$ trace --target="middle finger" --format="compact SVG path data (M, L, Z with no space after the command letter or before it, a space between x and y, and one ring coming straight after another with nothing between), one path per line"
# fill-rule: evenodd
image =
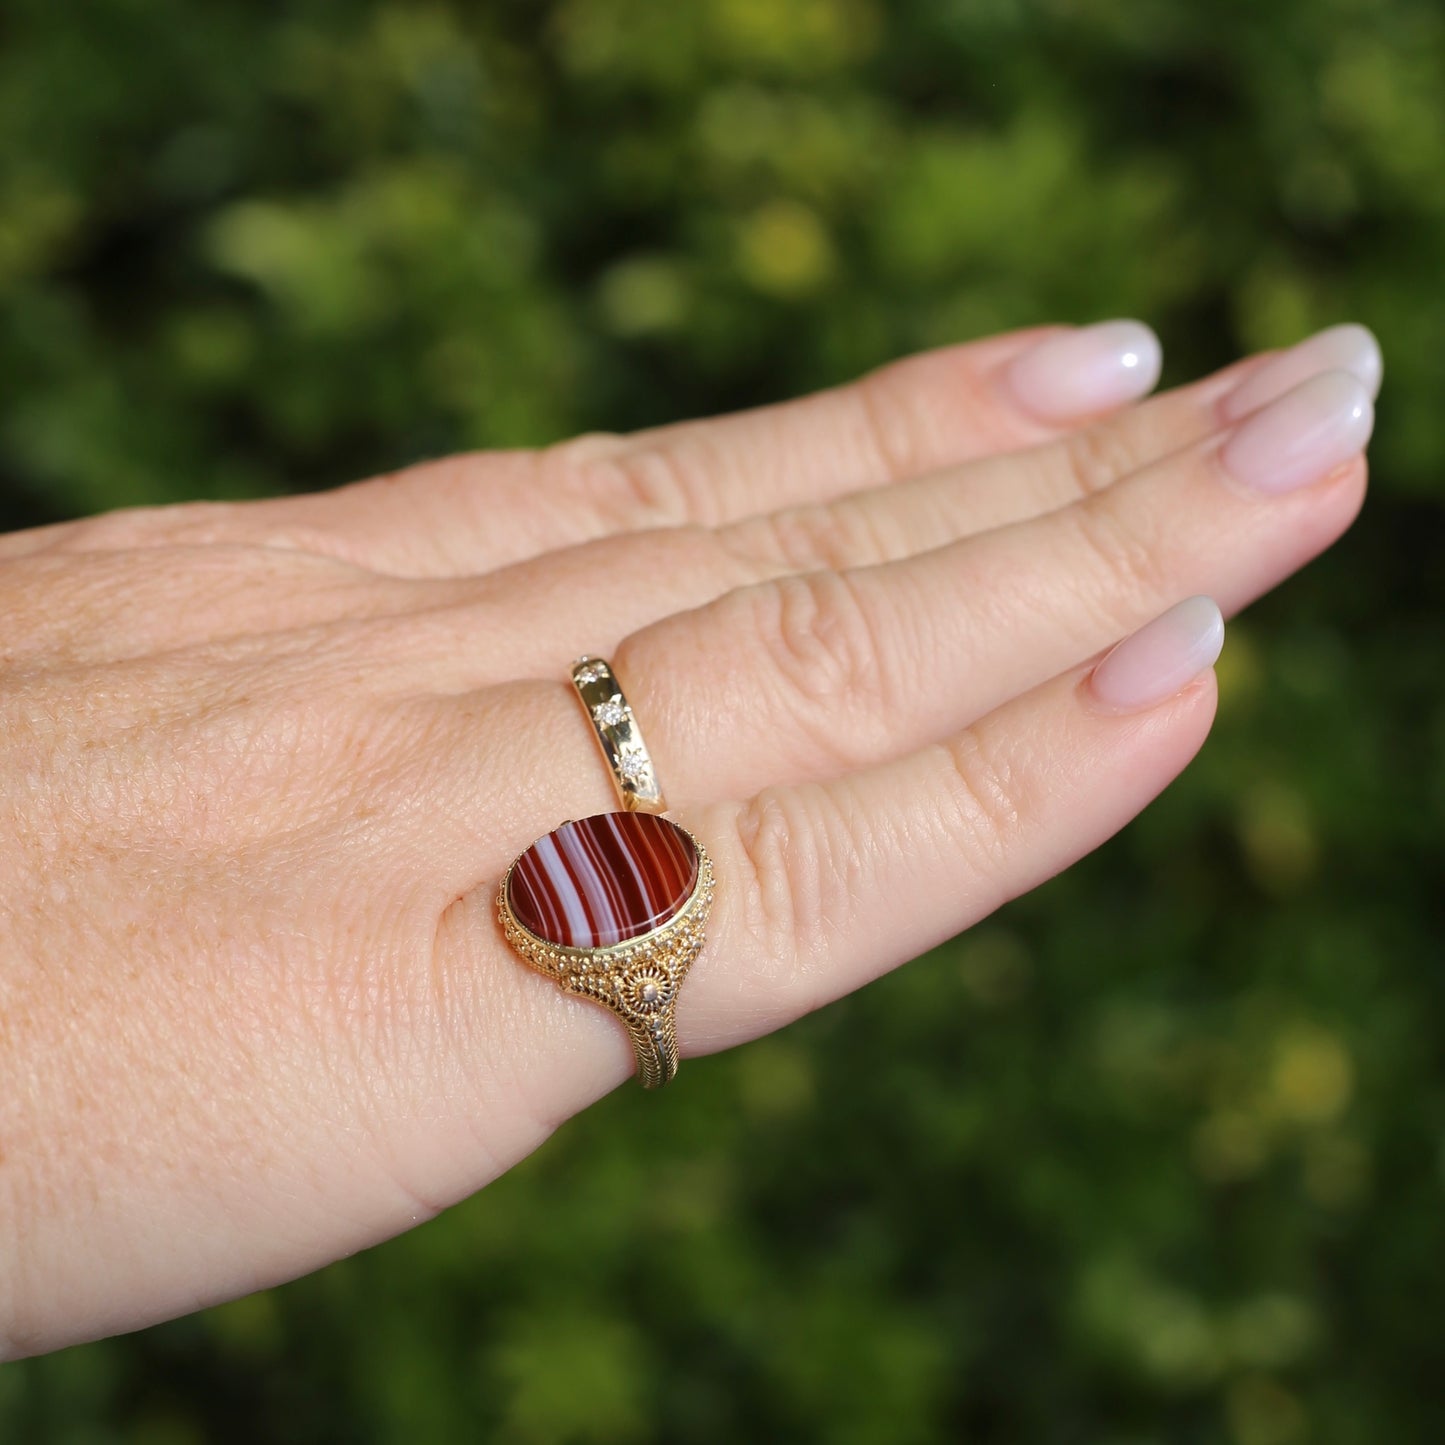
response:
M1242 416L1241 403L1263 406L1279 379L1304 380L1321 360L1346 350L1357 360L1369 395L1379 386L1378 354L1363 327L1329 331L1261 364L1250 362L1156 398L1054 444L852 494L828 505L790 508L716 529L678 528L607 539L496 572L468 586L468 608L434 615L440 645L464 659L486 658L487 671L468 673L468 687L510 677L555 677L558 664L586 651L610 655L624 638L655 621L702 606L735 589L806 572L864 567L907 559L995 529L1002 530L1107 491L1132 474L1167 464ZM527 628L488 628L485 655L473 645L479 618L527 617Z
M1184 595L1210 593L1228 613L1269 588L1324 548L1350 524L1363 498L1365 470L1360 454L1373 421L1369 394L1354 376L1332 371L1301 386L1237 428L1066 508L909 558L869 567L792 576L735 591L709 605L653 624L623 642L613 656L673 802L711 802L775 784L810 781L886 760L954 731L1150 618ZM575 746L576 710L566 682L518 684L507 703L530 747L564 756ZM475 700L464 663L451 671L459 693L441 706L462 730L474 730ZM445 658L412 654L411 685L444 689Z

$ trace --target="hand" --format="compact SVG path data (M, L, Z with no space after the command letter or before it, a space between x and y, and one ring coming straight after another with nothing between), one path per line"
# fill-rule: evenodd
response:
M1153 384L1158 352L1142 327L1020 333L902 361L853 386L779 408L620 438L589 437L540 453L457 458L314 498L119 513L0 539L6 663L0 701L0 1077L0 1353L20 1354L142 1325L299 1274L422 1220L501 1173L634 1066L618 1021L525 969L503 943L492 899L511 858L562 820L612 808L610 783L567 682L567 663L585 650L610 657L626 685L677 816L713 854L720 883L708 941L678 1004L684 1055L719 1049L777 1028L942 941L1098 845L1149 801L1198 749L1212 718L1219 616L1208 602L1187 603L1091 671L1087 659L1193 593L1239 608L1341 534L1361 503L1378 352L1361 328L1342 328L1117 413Z

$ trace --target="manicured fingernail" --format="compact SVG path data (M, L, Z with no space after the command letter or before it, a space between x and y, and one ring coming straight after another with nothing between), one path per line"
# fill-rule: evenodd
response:
M1282 353L1254 372L1220 403L1224 421L1235 421L1269 403L1315 375L1334 370L1350 372L1359 379L1372 399L1379 393L1383 372L1381 349L1374 335L1363 325L1348 323L1323 330Z
M1224 467L1233 477L1251 489L1274 496L1319 480L1363 450L1373 428L1373 403L1365 386L1353 373L1331 370L1306 381L1245 419L1225 443L1220 454Z
M1066 423L1104 412L1147 395L1157 383L1162 362L1161 344L1150 328L1134 320L1115 320L1052 335L1016 359L1007 370L1007 382L1022 405L1041 420Z
M1094 670L1089 683L1095 698L1109 710L1135 713L1173 696L1215 663L1223 646L1224 624L1219 608L1210 597L1198 596L1182 601L1115 646Z

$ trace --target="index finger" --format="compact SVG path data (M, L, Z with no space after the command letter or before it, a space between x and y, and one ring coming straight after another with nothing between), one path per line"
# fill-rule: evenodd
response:
M453 457L285 505L291 525L312 525L335 536L350 559L378 570L416 576L476 574L599 538L673 526L717 526L790 505L823 502L863 489L912 478L979 457L1041 444L1145 395L1157 382L1162 354L1156 336L1139 321L1113 321L1082 328L1036 328L905 357L851 382L798 399L711 419L666 425L625 436L589 435L540 451Z

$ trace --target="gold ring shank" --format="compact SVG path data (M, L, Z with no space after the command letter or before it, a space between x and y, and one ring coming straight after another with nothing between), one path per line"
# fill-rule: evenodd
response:
M620 804L627 811L661 814L667 806L638 723L609 664L602 658L584 656L574 663L571 672L572 684L592 725L604 757L610 769Z
M657 929L614 945L592 948L566 947L538 937L517 920L508 901L510 867L499 891L497 902L500 921L508 943L532 968L557 982L564 990L607 1007L625 1024L634 1048L640 1082L647 1089L657 1088L671 1082L678 1069L679 1056L675 1017L676 996L688 971L701 950L715 886L712 862L697 839L698 877L682 909Z

